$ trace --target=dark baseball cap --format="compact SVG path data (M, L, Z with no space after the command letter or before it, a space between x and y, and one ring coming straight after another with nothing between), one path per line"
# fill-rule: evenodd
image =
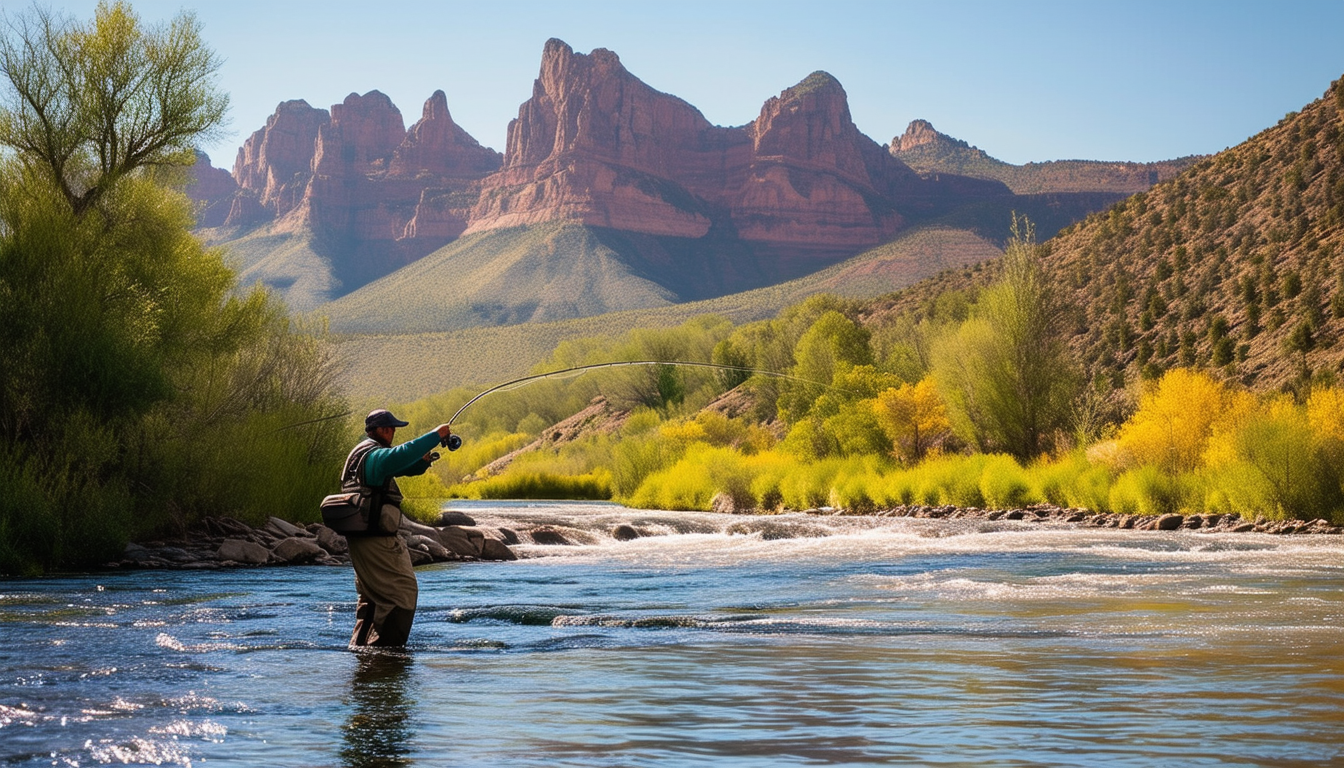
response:
M390 411L383 409L376 409L368 414L365 420L366 431L381 427L404 427L409 425L409 422L403 421L396 418Z

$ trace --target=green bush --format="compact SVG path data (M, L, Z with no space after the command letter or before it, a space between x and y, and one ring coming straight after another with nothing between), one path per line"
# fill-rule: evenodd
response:
M611 498L611 486L609 474L602 472L595 472L578 475L562 475L543 472L521 470L508 472L504 474L468 484L454 486L449 490L453 497L476 499L546 499L605 500Z
M1011 456L1000 454L989 457L984 466L980 479L979 488L986 505L993 508L1008 509L1020 508L1040 499L1032 490L1027 472L1023 470Z
M968 456L942 456L928 460L911 470L914 477L914 502L927 505L955 505L969 507L984 507L986 502L980 487L980 479L989 456L979 454Z
M1110 493L1112 481L1110 471L1104 466L1091 464L1082 452L1075 452L1059 460L1036 465L1027 473L1032 478L1036 497L1055 506L1081 508L1097 512L1111 512Z
M1111 487L1109 498L1109 506L1112 511L1124 514L1158 515L1177 512L1183 508L1185 496L1180 480L1164 473L1155 466L1147 465L1126 472L1119 476Z

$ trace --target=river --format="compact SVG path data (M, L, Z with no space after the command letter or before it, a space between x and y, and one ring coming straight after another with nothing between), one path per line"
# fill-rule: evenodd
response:
M454 503L487 526L543 522L569 527L580 546L520 546L518 562L447 564L419 569L420 609L407 653L355 654L345 650L354 611L349 568L305 567L199 572L143 571L0 582L0 765L355 766L757 766L889 764L923 766L1344 766L1344 537L1101 530L899 518L741 518L699 513L654 513L592 503ZM657 534L620 543L606 533L622 521Z

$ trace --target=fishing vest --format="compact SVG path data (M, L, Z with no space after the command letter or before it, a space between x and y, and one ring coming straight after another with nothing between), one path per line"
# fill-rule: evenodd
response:
M403 498L393 476L389 476L380 487L372 487L365 482L364 470L367 457L376 449L382 447L377 441L367 438L354 447L348 456L342 474L342 492L324 498L321 507L323 523L344 536L394 536L401 524L401 505Z

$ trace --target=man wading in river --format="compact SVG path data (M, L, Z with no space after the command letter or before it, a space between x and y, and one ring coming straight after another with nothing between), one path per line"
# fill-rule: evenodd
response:
M358 596L355 628L350 642L352 646L403 646L408 639L417 603L418 587L407 546L397 533L401 520L401 496L394 477L422 475L439 456L431 450L452 433L447 424L394 448L391 444L397 428L409 426L388 411L380 409L371 412L365 419L367 437L349 453L342 476L343 487L359 486L373 493L370 515L374 518L365 532L346 532Z

